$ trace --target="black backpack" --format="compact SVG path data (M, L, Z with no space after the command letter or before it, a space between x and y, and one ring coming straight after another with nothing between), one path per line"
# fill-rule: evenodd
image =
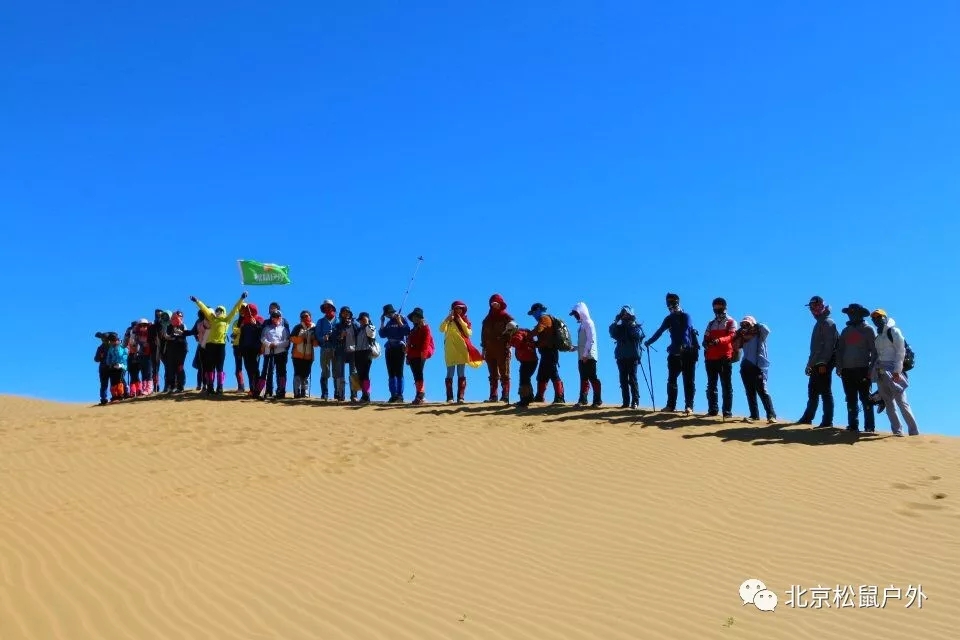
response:
M569 352L576 351L577 347L573 342L567 325L559 318L555 316L551 316L552 320L554 347L559 351Z
M909 344L904 337L905 354L902 369L903 372L908 372L914 368L915 360L915 355ZM893 337L889 328L886 333L890 341L893 342Z

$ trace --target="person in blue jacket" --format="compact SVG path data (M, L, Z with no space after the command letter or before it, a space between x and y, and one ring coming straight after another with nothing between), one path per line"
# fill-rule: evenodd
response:
M639 407L639 386L637 376L637 370L640 363L644 334L641 326L637 321L632 307L625 305L620 310L614 321L609 328L609 334L616 343L614 353L619 372L619 379L623 402L620 408L628 408L635 409Z
M407 319L395 309L392 304L388 304L383 307L379 337L386 339L384 351L388 375L388 381L390 396L388 403L404 403L403 393L404 389L404 369L406 350L406 340L410 333L411 327Z
M117 333L109 331L106 335L108 344L104 358L104 362L109 372L109 379L111 386L111 402L117 402L123 399L125 395L125 375L127 368L128 352L127 348L123 346Z
M678 392L677 380L682 374L684 390L685 413L689 414L693 412L695 393L695 378L696 366L699 359L699 347L698 332L694 327L690 315L681 309L679 296L674 293L666 293L666 304L669 311L658 330L643 345L649 347L659 339L664 332L669 330L671 342L667 350L668 379L667 390L668 399L663 411L671 412L676 411Z

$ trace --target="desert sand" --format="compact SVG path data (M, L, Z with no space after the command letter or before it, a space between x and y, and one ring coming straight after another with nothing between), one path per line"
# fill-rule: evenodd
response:
M960 440L943 436L890 438L884 417L877 437L854 439L839 431L739 423L611 409L537 408L523 415L501 405L331 406L314 401L270 404L232 398L212 402L189 393L178 400L151 399L101 408L0 397L0 639L212 638L429 639L846 638L955 638L960 620ZM813 608L787 606L791 586L814 587L852 586L852 606ZM780 599L774 612L743 604L737 590L748 577L762 580ZM859 608L860 585L902 590L881 608ZM906 607L909 586L920 585L926 598Z

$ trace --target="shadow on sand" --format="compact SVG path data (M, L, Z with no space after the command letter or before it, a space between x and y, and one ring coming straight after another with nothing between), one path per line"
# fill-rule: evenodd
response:
M709 427L715 424L720 428L708 432L683 434L684 439L713 437L725 442L742 442L757 445L780 444L798 444L811 446L832 445L847 445L884 440L894 436L887 434L853 432L836 428L815 428L787 423L768 425L754 425L741 422L739 417L722 423L706 416L664 412L647 409L627 409L613 406L596 408L567 404L535 403L522 410L517 405L499 402L454 404L439 402L414 405L409 402L389 404L385 402L358 403L323 401L318 398L253 399L244 393L229 391L221 395L208 395L193 391L178 394L158 394L143 398L123 400L121 404L133 404L162 401L185 402L234 402L239 401L260 402L282 406L310 406L336 408L358 411L412 411L420 415L463 415L468 417L525 416L541 418L544 423L567 422L580 420L615 425L620 424L642 428L654 427L665 430Z
M798 444L811 446L834 445L852 445L860 443L880 441L892 436L875 433L854 432L835 428L815 428L803 425L794 425L787 422L764 426L738 426L705 433L687 434L681 436L686 439L713 437L718 438L723 442L742 442L757 445L784 444Z

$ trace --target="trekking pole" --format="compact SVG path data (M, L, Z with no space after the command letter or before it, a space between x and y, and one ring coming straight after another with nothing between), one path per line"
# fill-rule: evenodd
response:
M656 410L656 405L654 395L654 390L652 370L652 363L650 353L650 349L648 346L647 350L648 368L650 375L650 380L648 383L648 388L650 395L652 405L655 412Z
M424 259L423 256L418 256L416 266L412 276L409 282L398 310L398 313L401 313L406 300L412 287L414 283L415 278L422 263Z

